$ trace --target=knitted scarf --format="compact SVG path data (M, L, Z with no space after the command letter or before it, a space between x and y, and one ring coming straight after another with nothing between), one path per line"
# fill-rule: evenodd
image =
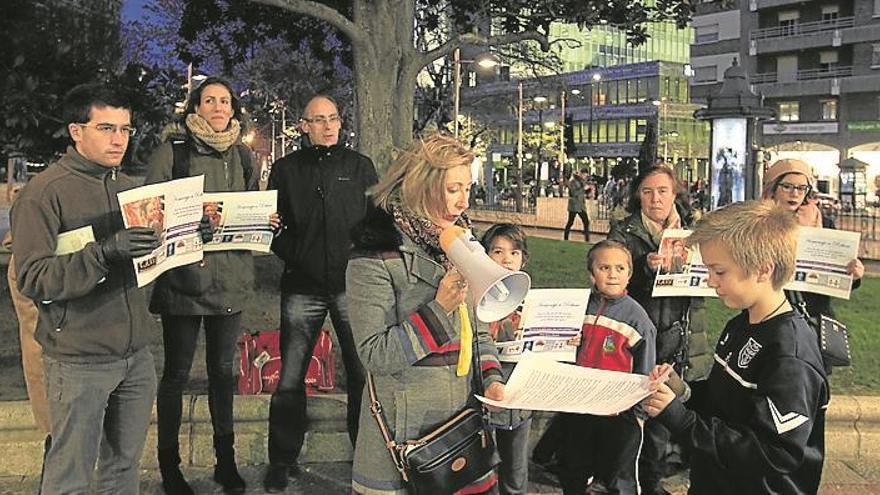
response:
M411 239L437 262L448 270L452 268L452 264L440 247L439 240L442 229L432 221L415 214L396 201L392 201L389 206L389 211L396 225ZM470 228L470 222L466 215L462 214L456 222L456 224L465 228Z
M195 113L191 113L186 116L185 123L191 134L202 143L209 147L214 149L219 152L224 152L237 142L239 138L241 129L240 124L237 120L231 119L227 129L223 131L217 132L213 130L207 120Z
M655 244L659 245L664 229L678 229L682 228L682 221L674 204L670 213L670 214L664 222L663 224L653 221L643 212L641 212L641 219L648 232Z

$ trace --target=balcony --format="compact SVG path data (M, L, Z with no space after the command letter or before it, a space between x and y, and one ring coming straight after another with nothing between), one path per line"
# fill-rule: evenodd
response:
M854 17L848 17L832 20L811 22L793 25L777 26L750 31L749 51L750 55L798 51L811 48L840 47L843 41L843 33L854 30Z
M783 97L799 95L837 95L841 93L842 79L853 77L853 66L839 66L831 68L804 69L798 70L794 78L779 79L778 73L759 73L750 77L750 83L756 85L756 90L761 92L766 97Z
M776 26L767 28L752 30L750 36L751 41L784 37L793 37L809 35L822 32L840 29L854 27L854 17L844 17L831 20L810 22L784 26Z
M840 66L831 68L803 69L797 71L796 78L792 80L778 80L778 73L761 73L753 75L750 79L751 84L780 83L786 83L798 81L807 81L819 79L828 79L852 76L853 70L853 66Z
M811 22L785 26L777 26L750 31L749 48L749 54L753 56L761 54L792 52L808 49L837 47L859 43L880 41L880 23L861 24L856 22L854 17L845 17L832 20Z

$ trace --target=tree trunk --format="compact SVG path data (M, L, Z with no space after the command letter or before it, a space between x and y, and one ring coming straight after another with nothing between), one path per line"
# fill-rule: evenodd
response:
M356 84L356 109L359 150L373 160L380 174L391 164L394 148L407 146L412 140L412 122L416 75L419 68L413 68L416 53L413 44L413 30L411 24L394 22L398 18L412 18L414 0L366 0L355 2L353 21L368 34L365 44L353 44L354 69Z

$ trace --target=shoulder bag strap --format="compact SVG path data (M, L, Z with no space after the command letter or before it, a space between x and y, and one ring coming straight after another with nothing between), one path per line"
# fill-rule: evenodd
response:
M408 481L408 477L401 458L398 445L392 437L386 423L383 409L377 397L372 373L367 372L367 384L370 402L370 412L376 421L386 447L391 455L392 462L404 481Z

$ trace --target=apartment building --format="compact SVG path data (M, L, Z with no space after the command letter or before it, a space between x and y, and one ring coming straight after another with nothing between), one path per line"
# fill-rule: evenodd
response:
M736 57L746 70L753 90L764 96L764 104L776 111L776 119L762 124L759 138L768 158L798 157L813 165L822 191L843 196L861 195L861 201L875 201L875 191L880 185L880 0L741 0L737 1L705 1L697 5L693 23L695 34L691 52L693 70L692 95L695 101L703 101L711 91L717 91L724 71ZM851 174L853 165L864 173Z

